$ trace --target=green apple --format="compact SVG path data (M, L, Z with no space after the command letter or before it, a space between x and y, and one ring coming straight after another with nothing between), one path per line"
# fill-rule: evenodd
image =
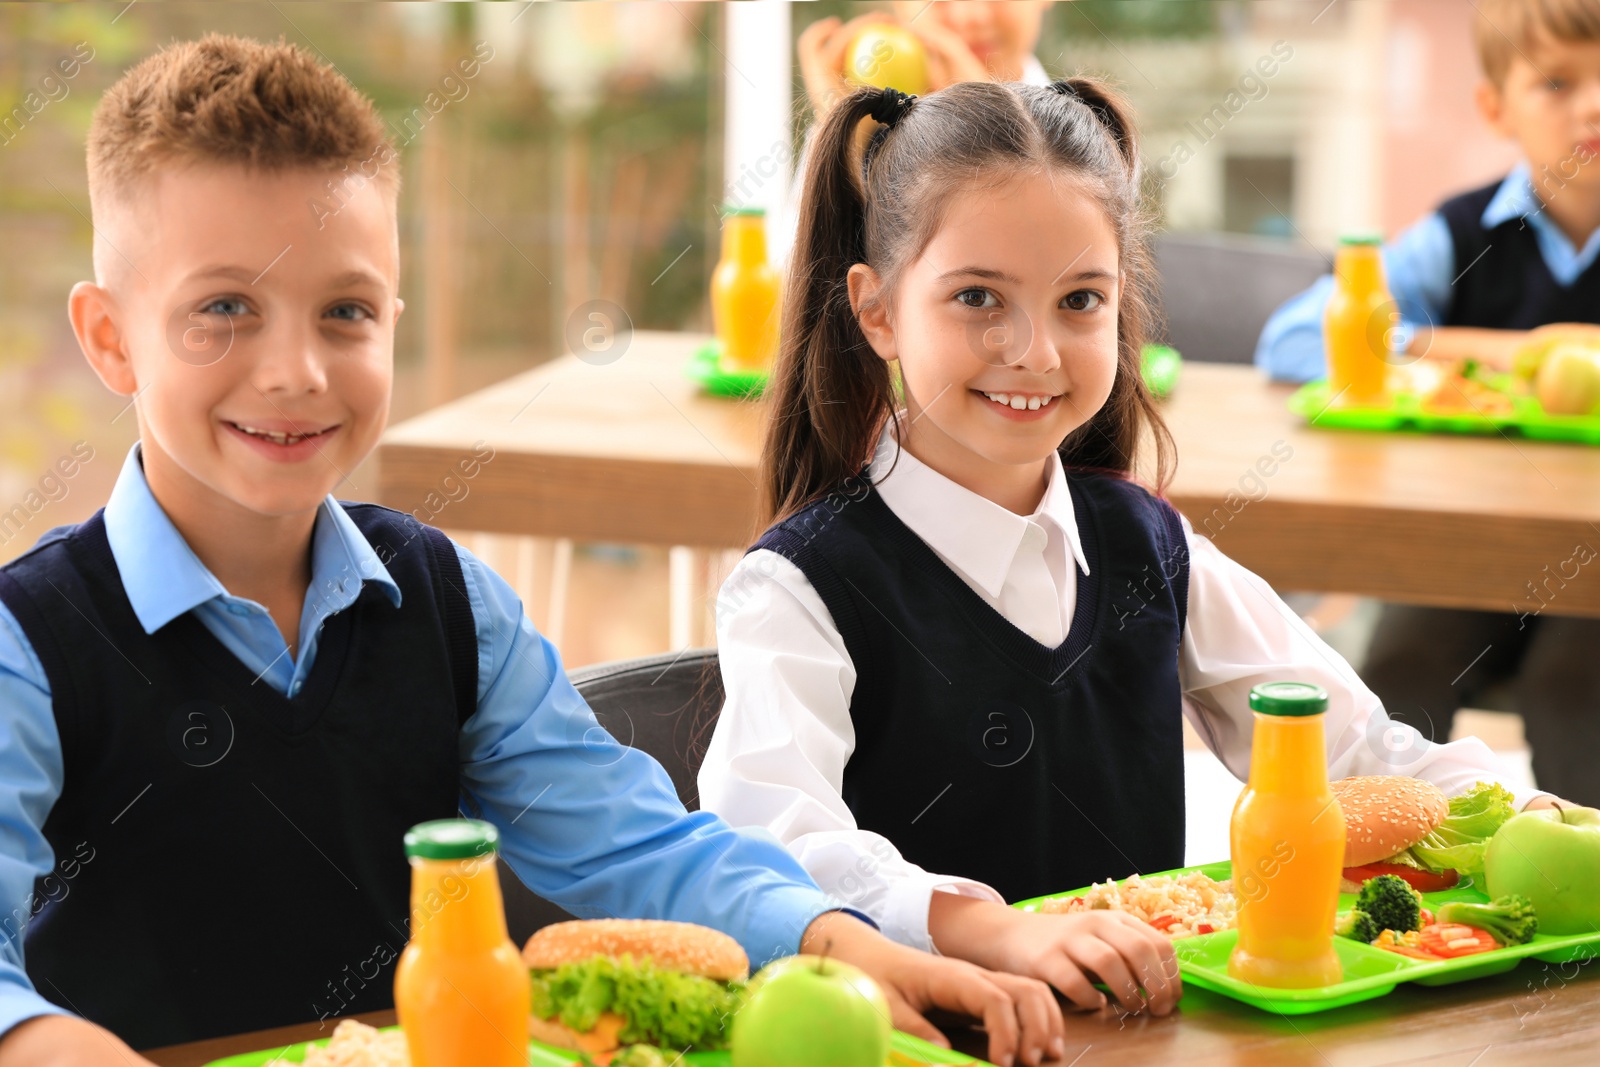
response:
M1546 411L1553 414L1582 415L1592 413L1600 404L1600 353L1586 343L1564 342L1550 349L1543 359L1536 378L1537 396Z
M1493 899L1513 892L1527 898L1536 908L1539 934L1600 933L1600 809L1573 806L1524 812L1505 822L1489 841L1485 857L1485 890Z
M871 24L855 37L846 51L845 74L847 80L858 86L891 87L911 95L922 95L929 91L929 83L926 53L920 41L909 30L891 23Z
M874 980L853 965L819 956L801 955L775 960L754 977L747 988L744 1002L733 1019L730 1041L732 1067L883 1067L888 1058L892 1030L890 1010L885 996Z

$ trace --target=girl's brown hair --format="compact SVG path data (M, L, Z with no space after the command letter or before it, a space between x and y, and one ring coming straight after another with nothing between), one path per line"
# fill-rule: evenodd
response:
M871 265L890 294L900 274L927 247L954 195L1041 171L1066 172L1098 198L1117 235L1122 282L1118 302L1118 367L1108 402L1058 448L1064 465L1130 473L1143 434L1154 438L1158 492L1169 480L1174 452L1172 440L1143 383L1139 358L1154 312L1147 218L1141 207L1137 142L1129 108L1121 97L1098 80L1077 76L1048 87L980 82L956 84L912 103L892 127L879 126L862 152L856 149L858 124L884 102L879 90L862 89L833 108L811 143L797 237L790 256L783 301L782 342L770 385L771 415L760 462L762 526L787 518L862 471L897 403L889 365L872 351L849 304L846 273L856 262Z

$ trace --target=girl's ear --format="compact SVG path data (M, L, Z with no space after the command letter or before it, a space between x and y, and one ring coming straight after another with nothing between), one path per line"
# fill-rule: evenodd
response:
M847 276L848 293L852 310L865 337L877 355L888 363L898 358L893 327L889 320L885 303L883 299L881 278L870 266L858 263L851 267Z

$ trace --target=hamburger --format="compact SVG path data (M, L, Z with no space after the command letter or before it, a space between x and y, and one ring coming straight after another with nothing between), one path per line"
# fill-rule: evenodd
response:
M1346 823L1346 841L1341 892L1358 893L1362 882L1382 874L1397 874L1419 892L1432 892L1455 886L1463 876L1481 875L1487 840L1514 812L1512 795L1497 784L1481 782L1462 795L1448 800L1436 785L1417 778L1381 775L1344 778L1331 784Z
M749 971L747 956L738 943L726 934L694 924L667 921L607 919L556 923L539 930L524 945L522 957L531 974L532 1000L529 1033L535 1040L593 1055L607 1054L625 1045L640 1043L673 1050L725 1048L729 1026Z

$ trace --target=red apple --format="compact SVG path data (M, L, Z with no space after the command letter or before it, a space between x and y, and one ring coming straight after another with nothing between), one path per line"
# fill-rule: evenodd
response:
M1600 933L1600 809L1569 806L1524 812L1505 822L1489 841L1485 857L1485 890L1493 899L1513 892L1527 898L1536 908L1539 934Z
M867 974L849 964L819 956L799 955L773 961L750 981L743 1004L733 1019L730 1044L732 1067L883 1067L888 1058L892 1030L890 1008L880 988Z

